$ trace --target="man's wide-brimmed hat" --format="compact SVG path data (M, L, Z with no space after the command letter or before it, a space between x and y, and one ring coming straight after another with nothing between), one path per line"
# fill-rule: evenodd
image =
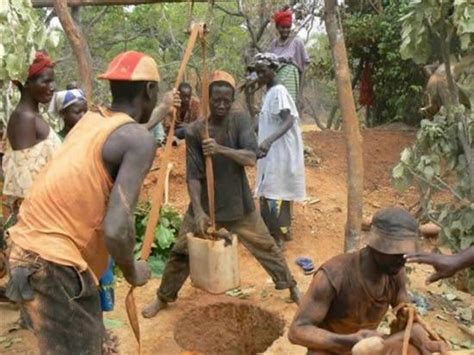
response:
M127 51L116 56L109 65L106 72L98 76L99 79L102 79L114 81L160 81L160 77L158 67L156 61L151 57L143 53L135 51Z
M366 236L366 242L368 246L382 253L391 255L400 254L404 254L416 252L418 248L419 236L418 230L419 226L417 221L409 212L404 209L396 207L392 207L382 209L375 214L373 218L370 230Z

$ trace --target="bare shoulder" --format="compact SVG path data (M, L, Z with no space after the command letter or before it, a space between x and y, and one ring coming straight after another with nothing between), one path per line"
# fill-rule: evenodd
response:
M31 111L21 110L15 110L11 115L8 123L7 130L7 136L11 143L18 143L17 140L20 139L32 140L33 144L36 137L36 124L37 114ZM23 146L20 148L26 148L23 144L19 144ZM30 136L28 139L28 132Z
M150 149L154 149L156 144L153 135L142 125L134 123L129 123L131 124L126 124L120 127L116 130L110 135L109 140L115 140L120 143L125 147L128 147L132 149L142 149L146 150Z
M155 139L152 135L144 126L137 123L129 123L117 128L107 139L103 148L103 154L104 160L117 163L121 161L125 154L131 154L146 159L154 156L156 145Z
M37 114L31 111L23 110L19 110L15 109L12 113L10 117L9 124L12 127L25 125L34 124L37 117Z
M312 292L312 296L322 300L326 298L332 298L336 293L336 291L328 276L324 270L320 269L315 274L308 290L308 291Z

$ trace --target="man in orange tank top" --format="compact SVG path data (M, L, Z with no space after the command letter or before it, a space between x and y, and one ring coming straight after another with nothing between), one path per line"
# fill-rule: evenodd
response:
M55 156L40 173L20 209L18 223L8 230L9 242L10 281L7 287L7 296L18 303L30 318L42 354L101 354L104 331L97 281L107 268L109 255L114 259L129 284L140 287L147 282L151 273L145 261L135 261L133 254L135 235L133 214L143 180L150 167L155 156L155 140L145 127L157 100L159 75L156 62L150 57L138 52L130 51L118 55L110 64L107 71L98 78L110 81L112 100L110 109L99 112L87 112L71 131L66 140Z
M375 214L367 241L367 246L355 252L342 254L334 257L325 263L318 269L310 286L302 301L288 334L291 342L308 348L308 355L350 354L354 345L365 338L381 335L376 330L390 306L394 307L400 304L409 302L406 286L405 263L404 254L417 250L418 223L406 210L399 208L385 208ZM424 354L442 350L446 344L430 341L425 331L415 324L413 328L411 341L413 346Z

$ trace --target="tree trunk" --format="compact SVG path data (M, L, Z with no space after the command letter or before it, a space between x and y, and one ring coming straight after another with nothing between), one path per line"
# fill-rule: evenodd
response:
M337 14L337 0L325 0L325 13L324 18L332 53L335 71L338 96L343 121L343 125L346 141L348 168L348 186L347 219L345 231L345 242L344 249L347 251L358 249L359 245L362 217L363 193L363 170L362 139L359 128L359 123L355 107L351 84L350 72L348 64L347 53L342 29Z
M351 83L351 87L353 90L360 79L362 72L363 68L363 64L361 60L359 64L357 67L355 74L352 79ZM327 129L331 129L334 121L335 116L337 112L338 105L336 103L331 110L330 113L328 121L326 127ZM336 122L338 121L336 118Z
M93 86L92 65L92 61L88 45L79 27L75 23L68 9L67 2L66 0L54 0L54 8L69 41L78 62L79 68L80 81L85 92L86 98L90 103L92 100Z

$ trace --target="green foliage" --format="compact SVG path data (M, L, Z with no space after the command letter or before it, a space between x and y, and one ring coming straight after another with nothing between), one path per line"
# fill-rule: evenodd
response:
M162 79L161 87L163 92L173 86L189 36L187 32L189 25L189 4L183 3L143 5L131 7L120 6L98 7L81 7L81 24L90 47L95 73L104 71L111 59L119 53L126 50L135 50L144 52L150 55L157 61ZM208 46L208 70L218 69L227 70L237 77L243 74L242 54L248 43L248 35L242 25L243 18L231 16L215 10L209 23ZM59 88L64 87L69 81L77 79L77 70L70 70L78 67L67 41L63 41L61 57L67 58L56 67ZM201 47L198 43L195 47L194 53L187 70L186 80L196 83L199 89L201 68ZM108 100L109 90L106 82L97 80L94 84L96 102L104 102ZM193 10L195 22L204 21L209 15L208 4L196 3ZM235 4L230 4L229 9L235 12Z
M33 9L29 0L0 0L0 127L6 127L12 108L19 98L19 92L12 87L11 80L17 80L23 83L26 79L29 66L33 61L37 50L45 50L51 54L51 53L59 43L60 33L53 29L47 29L42 20L42 12Z
M43 24L37 11L32 8L30 0L1 0L0 5L0 81L7 81L15 79L22 82L26 79L28 67L33 60L37 50L41 49L49 51L57 45L59 41L59 35L56 31L47 29Z
M445 241L455 253L474 244L474 188L472 184L474 180L474 171L469 163L474 157L474 114L461 105L456 105L456 92L449 92L452 101L431 121L422 121L415 145L403 151L400 162L393 170L394 185L403 190L412 185L416 185L420 192L420 202L425 216L440 223ZM474 3L470 0L416 0L409 3L407 14L400 20L403 24L401 51L403 58L410 58L419 63L424 63L436 53L445 65L452 52L458 52L467 49L474 40ZM471 269L469 286L474 292L474 273ZM446 193L452 197L446 200Z
M401 22L403 23L401 53L404 59L412 58L416 63L426 63L429 58L436 54L436 46L433 46L433 41L437 41L452 37L456 39L459 43L461 50L467 50L474 41L474 2L471 0L418 0L410 2L406 15L401 18Z
M313 44L307 48L308 53L311 59L311 62L307 70L306 76L310 77L315 77L323 79L334 79L333 65L330 44L327 35L324 33L317 33L312 36L310 42Z
M160 220L158 225L155 230L155 239L152 245L152 251L148 261L154 275L157 276L161 276L164 270L165 265L179 231L182 221L180 214L175 209L170 206L164 206L161 211ZM134 252L137 259L139 257L143 244L143 242L151 208L150 203L145 202L138 205L135 214L136 243Z
M413 185L417 186L420 194L420 202L425 216L442 226L442 234L446 243L456 252L463 250L470 246L474 245L474 203L470 197L470 176L464 151L460 139L461 132L469 132L468 139L472 148L474 140L474 113L464 111L463 105L448 111L444 110L431 121L425 120L421 121L421 127L417 134L417 142L411 147L407 148L402 152L399 164L394 168L392 173L394 185L402 192ZM471 283L474 287L474 273L471 278ZM446 195L451 196L447 200ZM460 115L463 119L459 120Z
M422 118L419 112L422 102L422 90L425 80L419 67L409 60L402 59L399 50L401 42L401 24L399 20L406 12L407 0L397 1L384 1L383 12L377 13L372 6L358 6L354 5L348 9L343 18L343 23L352 69L355 75L360 75L363 63L368 62L373 65L372 79L375 95L375 114L369 125L376 125L393 121L419 122Z

